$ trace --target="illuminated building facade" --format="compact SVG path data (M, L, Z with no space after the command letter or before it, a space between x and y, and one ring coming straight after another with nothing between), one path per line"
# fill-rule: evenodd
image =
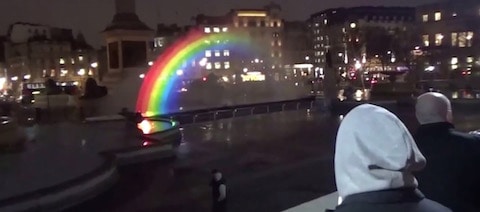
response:
M212 73L220 77L227 82L237 82L257 80L262 81L266 79L272 79L279 80L283 69L283 53L282 49L283 41L282 34L284 25L280 16L281 10L280 6L274 4L270 4L261 9L239 9L230 11L226 16L212 16L198 15L196 18L196 25L206 33L232 33L249 39L252 48L257 50L248 56L236 54L235 49L210 49L205 51L205 57L203 66L205 75Z
M379 67L383 71L394 71L400 62L404 67L409 63L408 59L413 46L411 42L414 33L412 29L415 17L415 9L402 7L356 7L352 8L340 8L330 9L313 14L308 21L312 35L313 55L312 57L315 68L325 68L327 65L327 57L331 58L331 63L333 67L337 72L336 78L346 80L358 77L356 71L361 69L364 70L368 69L375 70ZM377 61L381 61L380 66L376 67Z
M9 27L4 48L7 80L9 84L13 85L13 90L18 90L21 83L44 82L48 77L60 82L72 82L80 86L85 81L87 77L97 77L96 63L97 64L96 52L85 40L81 33L74 37L71 29L66 29L51 27L43 25L27 23L14 23Z
M418 43L418 53L423 56L423 62L422 71L429 72L435 72L439 78L456 78L460 77L480 76L480 2L473 0L456 0L439 3L424 5L417 8L417 25L419 26Z

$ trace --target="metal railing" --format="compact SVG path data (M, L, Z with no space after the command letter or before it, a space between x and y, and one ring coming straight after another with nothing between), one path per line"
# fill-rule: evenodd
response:
M234 118L248 116L271 113L278 112L290 111L303 110L313 110L315 106L315 99L301 99L303 100L284 102L264 103L260 104L225 108L214 109L210 110L192 111L184 113L179 114L175 114L167 116L170 120L175 120L182 124L190 124L197 123L220 120L221 119Z

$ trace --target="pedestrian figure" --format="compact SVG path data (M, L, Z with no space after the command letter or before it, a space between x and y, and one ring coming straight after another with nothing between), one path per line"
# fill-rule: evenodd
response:
M212 191L212 211L215 212L225 212L226 210L226 201L227 203L226 196L226 184L221 172L218 170L214 169L213 171L212 169L212 179L210 183L210 184Z

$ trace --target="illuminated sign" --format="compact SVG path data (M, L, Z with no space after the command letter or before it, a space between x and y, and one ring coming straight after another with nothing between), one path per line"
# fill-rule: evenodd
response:
M242 79L243 82L252 81L265 81L265 75L260 72L249 72L245 75L241 75Z
M239 12L238 11L237 16L242 17L265 17L267 16L266 12L262 11L241 11L243 12Z

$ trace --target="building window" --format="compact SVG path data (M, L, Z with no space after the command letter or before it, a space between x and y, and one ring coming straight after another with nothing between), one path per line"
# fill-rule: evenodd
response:
M457 46L458 40L458 33L454 33L456 32L452 33L451 34L451 41L452 47L453 47Z
M470 47L472 46L472 42L474 34L473 32L462 32L458 33L458 46L463 48L464 47Z
M205 53L205 57L211 57L212 55L212 54L211 50L206 50Z
M221 63L219 62L215 62L214 65L215 69L221 69Z
M231 62L228 61L224 62L224 67L225 69L229 69L230 67L230 63Z
M328 21L327 19L324 19L324 25L327 25Z
M474 62L474 58L472 56L468 56L470 57L467 57L466 61L469 65L470 64Z
M474 34L473 32L467 32L467 45L468 47L472 47L472 41Z
M435 12L435 15L434 20L436 21L440 21L442 19L442 15L441 12Z
M424 46L428 47L430 43L429 42L429 35L423 35L422 38Z
M423 16L422 14L422 18L423 22L428 22L429 17L428 14L424 14Z
M84 58L81 54L78 58L78 59L81 63L84 59Z
M452 57L451 60L451 64L453 65L458 64L458 57Z
M227 57L230 56L230 51L228 50L224 50L223 52L223 56Z
M444 37L441 33L437 33L436 35L435 33L435 44L436 46L440 46L442 45L442 41Z
M205 33L211 33L211 28L209 27L205 27L204 30Z
M213 30L215 33L219 33L220 32L220 28L218 27L214 27Z
M227 27L223 27L222 30L224 32L228 32L228 28Z
M62 58L59 59L59 64L62 65L64 65L65 64L65 60Z
M209 70L213 69L212 68L212 65L209 61L206 65L206 69Z
M452 57L451 60L451 69L453 70L458 69L458 57Z
M220 57L220 51L219 50L215 50L214 54L216 58L217 57Z

